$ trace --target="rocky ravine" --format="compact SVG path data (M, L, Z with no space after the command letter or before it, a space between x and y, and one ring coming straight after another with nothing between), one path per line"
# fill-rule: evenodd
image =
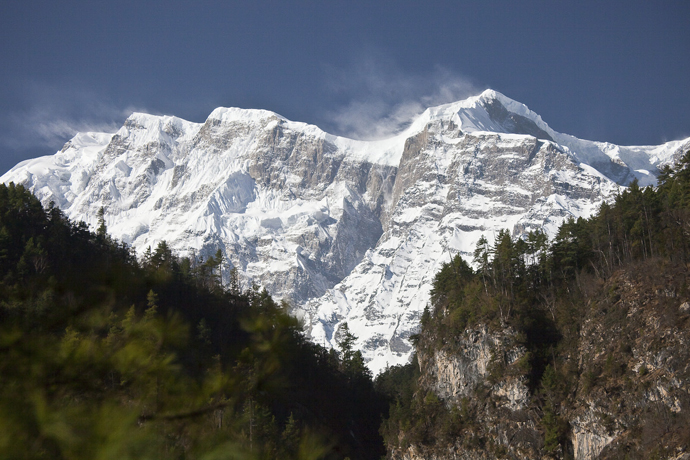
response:
M690 139L652 147L627 147L584 141L554 131L527 107L489 89L477 97L426 110L407 130L387 140L357 141L327 134L313 125L291 122L269 111L218 108L202 123L192 123L174 117L133 114L116 134L80 133L54 155L25 161L3 175L0 181L24 184L46 204L52 201L71 218L95 225L98 209L105 207L107 228L113 236L131 245L140 253L164 240L179 254L207 257L220 248L230 265L238 268L244 287L255 283L290 301L314 341L332 346L340 324L347 321L371 369L376 373L387 365L407 362L412 349L407 338L417 330L419 317L429 298L430 281L442 262L458 252L468 258L482 233L492 242L495 233L505 227L518 234L537 228L552 234L567 216L587 216L635 177L643 185L653 183L659 167L674 160Z

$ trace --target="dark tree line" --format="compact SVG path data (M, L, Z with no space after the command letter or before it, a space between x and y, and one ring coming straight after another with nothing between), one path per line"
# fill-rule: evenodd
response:
M109 237L103 218L94 234L84 223L72 224L54 205L44 210L38 200L20 185L0 185L0 458L153 458L198 459L205 458L327 458L378 458L385 452L377 427L388 408L358 356L346 342L340 354L308 342L295 319L287 315L286 306L275 302L264 289L241 290L235 274L228 286L222 284L223 255L219 252L206 260L177 257L164 241L138 261L131 249Z

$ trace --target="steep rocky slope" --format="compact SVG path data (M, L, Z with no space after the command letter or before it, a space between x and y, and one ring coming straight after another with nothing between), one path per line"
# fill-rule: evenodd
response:
M438 331L423 334L418 345L420 374L418 392L424 406L420 413L433 414L435 405L443 405L447 422L432 430L433 436L425 438L409 427L399 433L400 444L389 451L391 458L411 460L426 459L572 458L576 460L638 458L690 458L690 299L689 295L690 271L684 266L654 259L619 270L605 282L594 277L581 280L586 291L579 331L570 344L554 350L563 354L552 379L542 376L542 384L530 388L526 363L530 356L523 337L511 328L476 324L451 338L439 341ZM550 432L561 445L548 446Z
M80 133L55 155L22 162L0 178L1 182L23 183L45 203L54 202L71 218L95 225L99 208L104 207L108 231L140 252L165 240L177 253L207 257L221 248L229 267L236 267L245 288L255 283L266 287L273 295L289 300L315 342L333 345L339 326L347 321L371 369L378 372L387 365L406 362L412 349L408 339L418 328L419 317L429 298L430 277L455 253L467 257L482 234L492 241L498 229L508 228L517 235L539 227L551 235L567 216L586 216L635 177L643 184L653 183L659 167L671 161L689 140L652 147L627 147L584 141L554 131L527 107L489 89L477 97L426 110L407 130L387 140L357 141L327 134L315 126L293 122L267 111L218 108L201 124L175 118L133 114L116 134Z

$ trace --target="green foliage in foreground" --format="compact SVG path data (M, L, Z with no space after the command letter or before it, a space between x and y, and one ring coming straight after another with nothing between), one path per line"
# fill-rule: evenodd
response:
M204 260L178 259L163 242L139 263L128 248L108 237L102 218L97 233L90 232L84 223L73 225L54 206L44 211L37 199L21 186L0 186L0 458L101 459L227 459L307 459L378 458L385 452L377 430L385 408L356 352L341 357L305 340L296 321L264 291L240 292L236 279L227 290L221 285L222 253Z

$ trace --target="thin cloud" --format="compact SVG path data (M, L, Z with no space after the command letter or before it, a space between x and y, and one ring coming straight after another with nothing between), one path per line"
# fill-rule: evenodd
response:
M405 73L391 61L380 56L371 55L347 70L331 68L327 70L328 76L325 90L338 99L347 101L336 109L328 112L324 117L338 134L359 139L380 139L390 136L403 129L417 116L421 114L426 108L460 100L481 92L468 78L438 66L428 73L420 74Z
M23 96L16 108L6 116L4 124L9 128L0 141L7 148L21 150L43 148L56 150L78 132L114 132L121 127L124 121L135 109L131 107L123 108L118 107L92 91L70 87L60 87L48 85L30 84L22 89Z
M17 124L22 123L27 123L26 128L35 134L37 142L41 145L50 146L55 146L74 136L77 132L115 132L122 123L111 122L99 120L77 119L71 117L63 118L58 118L61 116L45 112L40 113L32 113L25 119L21 117L17 117Z

